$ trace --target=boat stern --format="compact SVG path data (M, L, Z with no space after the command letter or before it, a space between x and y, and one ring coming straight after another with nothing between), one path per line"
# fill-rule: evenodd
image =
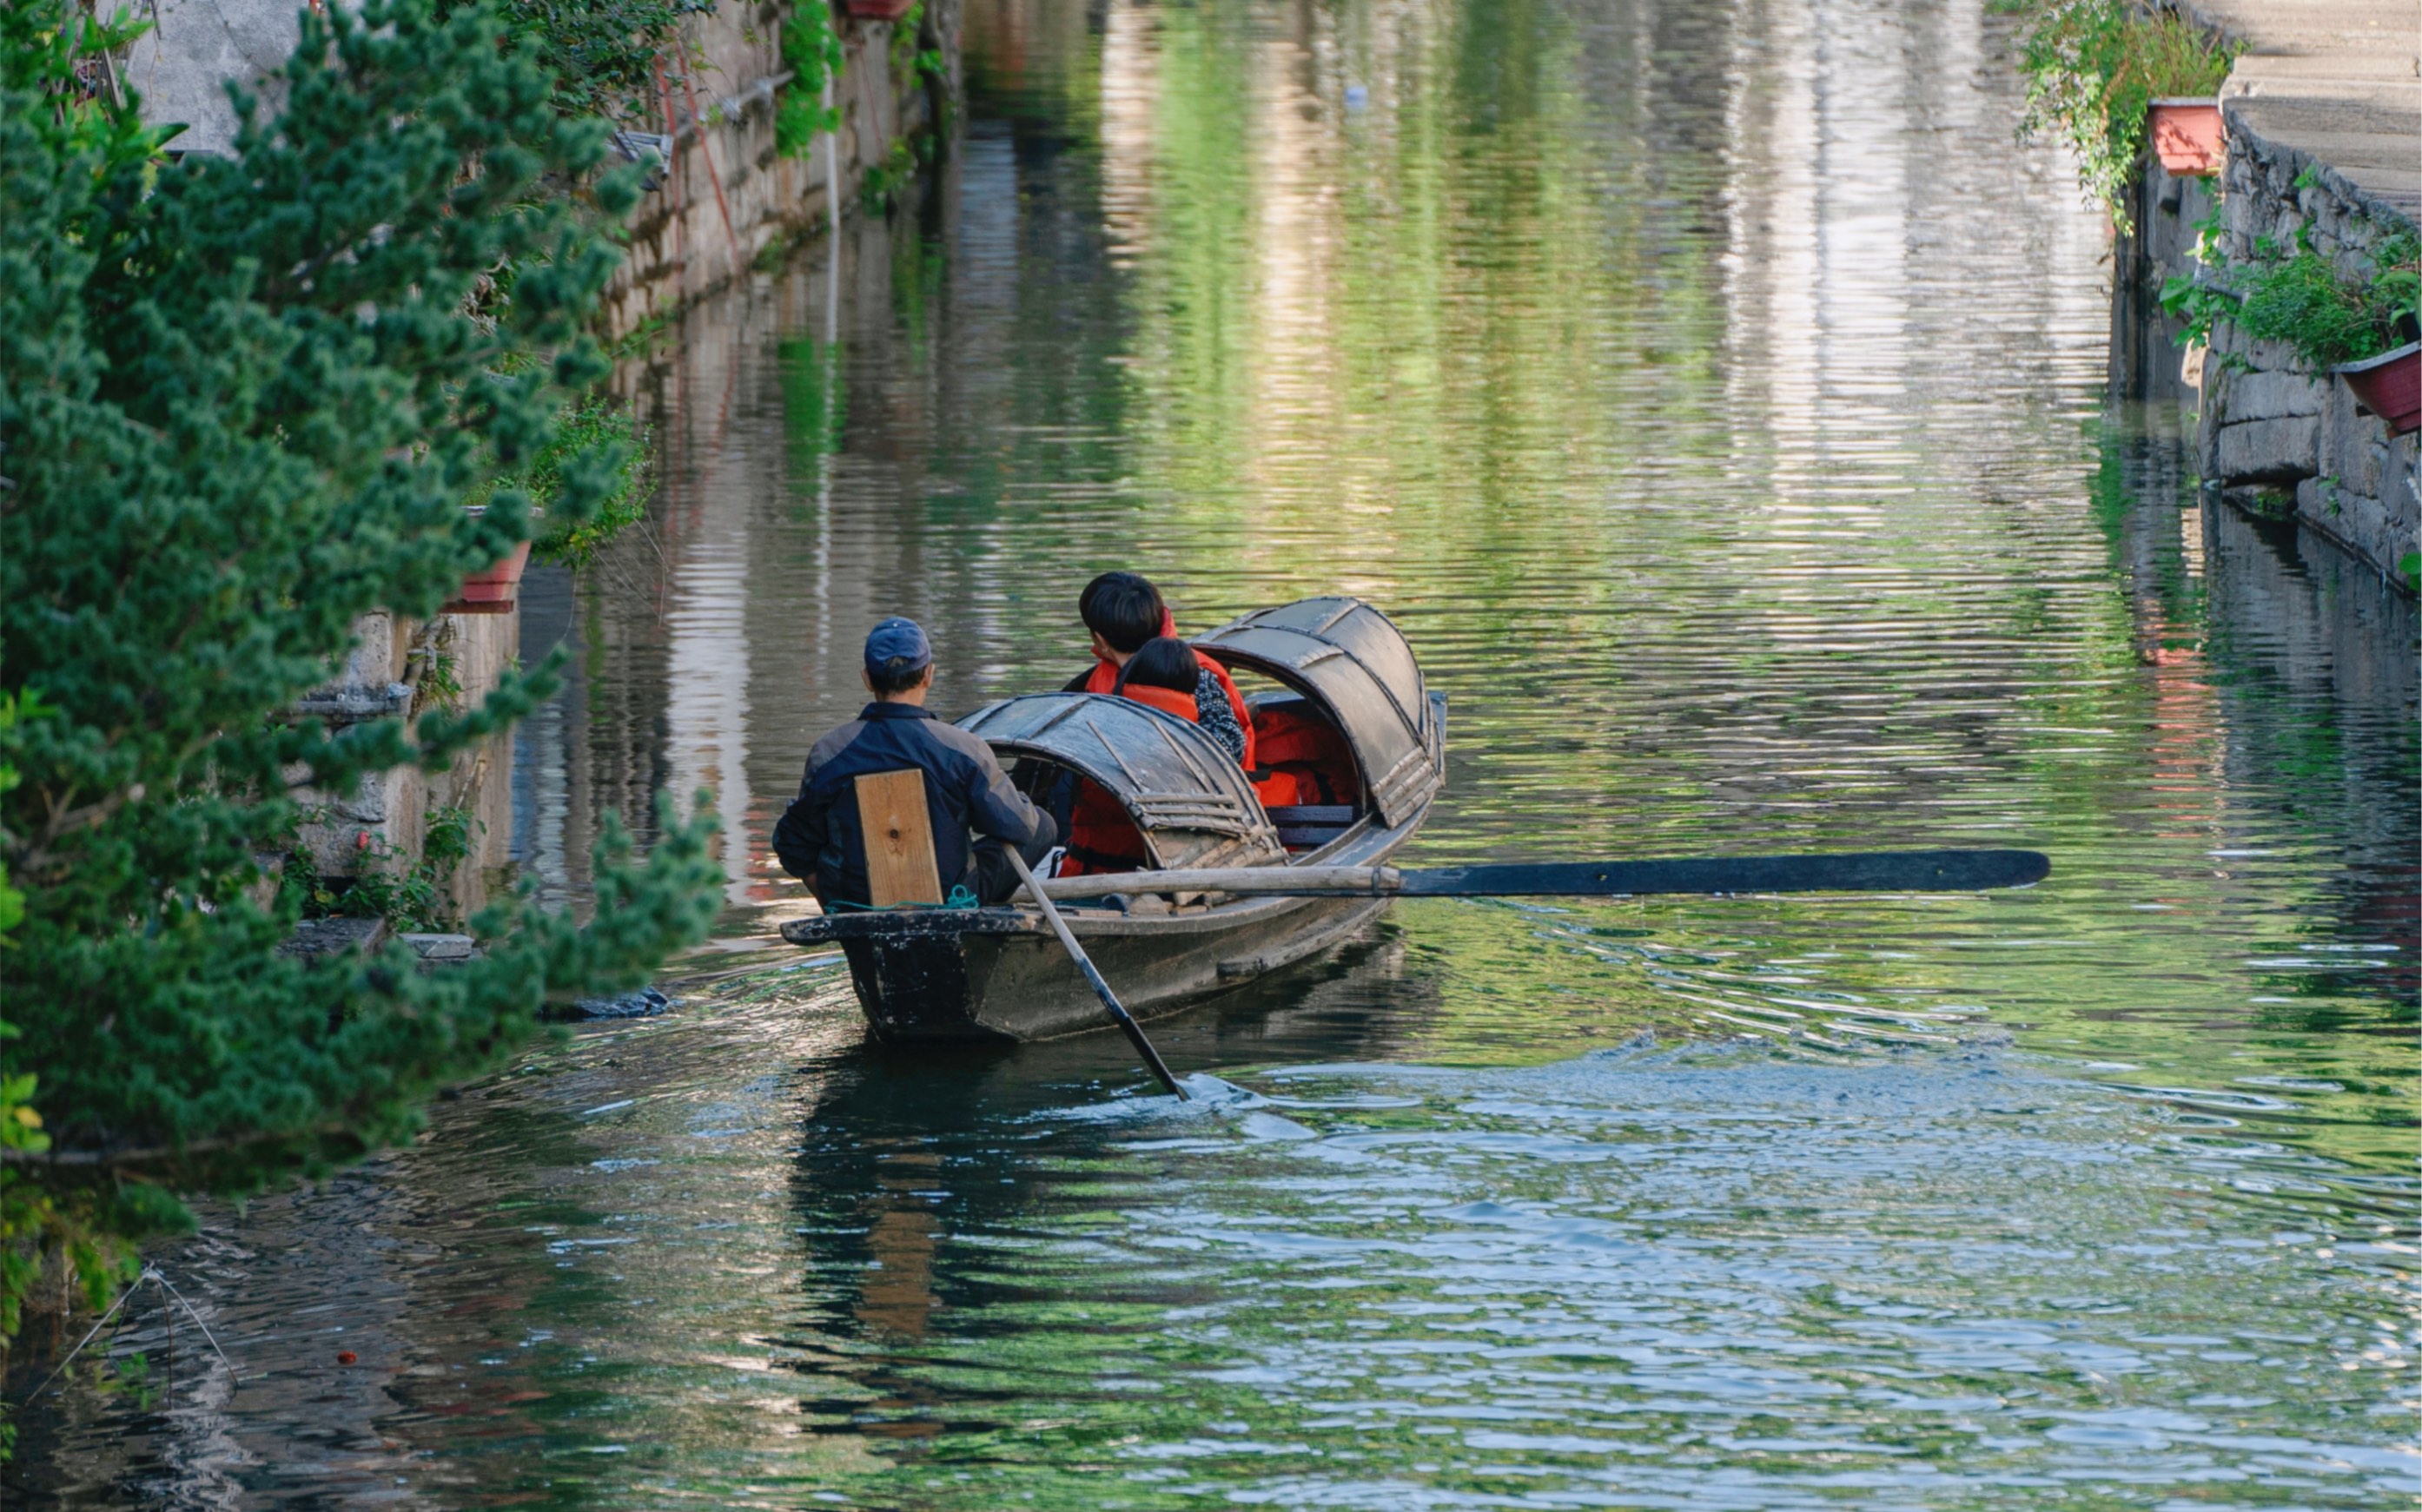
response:
M857 997L871 1028L887 1042L1006 1040L1015 1037L982 1023L978 1016L1000 936L1032 934L1038 927L1031 917L1014 909L953 910L934 909L831 914L786 923L780 932L790 943L806 946L839 944L845 956Z

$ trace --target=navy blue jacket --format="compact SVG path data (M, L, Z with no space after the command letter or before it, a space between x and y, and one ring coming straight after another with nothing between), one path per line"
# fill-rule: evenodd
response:
M786 871L804 880L813 873L823 896L864 904L870 896L864 841L853 784L858 775L914 768L922 770L939 880L946 895L954 884L975 885L970 832L1022 847L1040 838L1048 820L1009 781L985 741L911 704L877 702L867 705L858 717L818 740L808 756L801 789L774 831L773 848Z

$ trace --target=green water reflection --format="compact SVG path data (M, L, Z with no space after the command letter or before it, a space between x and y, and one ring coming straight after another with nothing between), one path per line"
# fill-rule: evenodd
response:
M2422 829L2414 606L2322 545L2198 506L2176 418L2107 404L2103 238L2048 148L2013 148L2009 23L1981 5L967 0L970 128L931 205L692 314L664 364L623 379L652 408L665 472L649 526L568 589L577 686L521 748L517 852L548 888L578 900L587 839L608 810L644 828L654 791L711 787L724 814L731 943L800 907L765 845L813 736L856 709L858 637L889 612L934 629L947 709L1057 682L1085 661L1072 600L1093 570L1135 565L1168 586L1188 629L1307 592L1360 592L1399 618L1450 707L1450 786L1408 861L2023 842L2055 856L2045 886L1985 898L1406 904L1349 951L1155 1029L1174 1065L1225 1077L1190 1114L1151 1098L1115 1036L928 1064L870 1050L834 964L747 953L700 962L670 1018L589 1030L440 1111L429 1140L326 1192L220 1216L177 1267L246 1373L190 1376L167 1412L85 1403L29 1430L28 1504L886 1506L2384 1506L2413 1500L2416 869ZM159 1347L148 1314L117 1347Z

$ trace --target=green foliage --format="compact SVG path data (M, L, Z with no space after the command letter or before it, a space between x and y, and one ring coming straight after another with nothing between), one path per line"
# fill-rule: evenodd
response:
M41 1275L46 1249L63 1255L71 1281L97 1306L110 1290L132 1280L136 1265L133 1248L94 1225L90 1204L59 1197L6 1161L45 1155L52 1144L34 1103L39 1076L0 1067L0 1360L22 1324L24 1302ZM0 954L13 945L7 936L24 919L24 895L10 884L6 863L0 863ZM24 719L40 718L46 712L36 694L0 694L0 739ZM0 1405L0 1461L13 1450L15 1426ZM0 796L19 786L14 765L0 757ZM20 1029L0 1019L0 1047L20 1037Z
M922 132L913 138L906 136L895 137L882 160L869 166L860 180L861 202L868 214L886 214L898 202L902 191L915 179L920 163L930 157L930 148L920 154L918 145L925 140Z
M278 881L284 902L302 917L381 917L398 931L450 932L459 928L450 885L455 870L469 854L475 818L466 807L434 805L425 818L422 851L417 858L375 843L364 850L362 869L354 876L330 878L321 873L309 852L298 847L290 852Z
M615 363L651 360L664 348L670 344L672 328L672 305L668 300L664 306L656 309L606 349L606 355Z
M2383 240L2373 255L2369 275L2351 274L2313 248L2308 229L2299 231L2292 254L2266 242L2257 244L2255 259L2240 266L2226 263L2215 227L2207 223L2198 245L2199 275L2170 278L2163 288L2163 310L2185 321L2182 341L2209 343L2214 326L2229 322L2250 339L2288 343L2305 370L2314 373L2378 355L2410 340L2422 306L2422 243L2410 232Z
M8 947L7 934L24 921L24 893L11 885L4 854L0 854L0 951ZM43 712L38 691L32 691L22 699L15 693L0 692L0 741L4 741L21 719L39 718ZM20 777L13 764L0 756L0 799L19 786Z
M913 66L925 8L923 0L918 0L893 24L888 54L888 64L895 78Z
M555 438L543 447L529 470L515 480L536 508L546 511L547 525L537 536L534 551L543 559L576 568L586 565L606 543L645 516L644 476L650 452L648 439L629 410L600 395L567 409L558 420ZM568 471L583 468L599 469L602 475L589 485L598 491L599 504L584 521L558 524L551 505L566 491Z
M684 17L713 12L717 0L500 0L498 8L514 45L553 76L555 107L564 115L605 117L628 126L653 121L654 63L673 43L675 32ZM468 5L448 0L441 11L471 8Z
M439 976L416 972L405 951L314 962L279 956L297 905L257 902L257 864L296 823L295 784L349 792L369 773L411 761L436 772L523 714L552 684L551 671L509 678L481 707L328 729L273 716L330 674L357 617L377 606L425 617L467 572L507 553L529 529L525 491L501 488L478 516L460 507L479 480L527 470L550 443L560 396L595 382L603 366L582 332L615 260L595 224L635 202L628 173L596 177L603 129L558 117L549 81L479 8L436 14L432 0L372 0L356 14L305 14L279 120L243 103L236 155L162 164L133 107L81 89L70 0L19 0L0 10L0 689L18 700L0 744L17 785L0 796L0 862L26 896L8 958L9 1039L0 1078L38 1118L0 1152L4 1322L45 1256L62 1254L93 1296L124 1275L125 1241L186 1222L176 1191L238 1192L353 1158L405 1135L434 1088L493 1067L531 1031L546 1001L626 988L710 921L719 874L704 849L711 821L663 814L663 839L640 864L618 827L600 842L597 917L587 927L515 897L475 919L487 958ZM613 484L607 465L565 465L550 518L586 524ZM468 319L464 304L491 269L517 269L504 318Z
M449 653L432 646L423 650L416 648L415 654L424 656L425 661L415 681L413 709L416 713L432 707L459 711L464 692L459 680L457 663Z
M2044 0L2022 44L2021 66L2029 77L2027 109L2019 128L2022 136L2048 130L2056 132L2075 151L2087 194L2107 207L2122 233L2130 230L2123 194L2145 148L2148 106L2155 98L2212 95L2227 76L2237 45L2211 36L2178 12L2131 0Z
M780 50L784 64L794 76L783 85L777 104L776 132L778 151L789 158L804 157L816 137L838 128L840 117L838 107L826 107L822 99L827 79L838 80L843 64L841 43L833 29L827 0L804 0L783 20Z
M2381 249L2373 274L2367 278L2350 275L2310 247L2309 237L2301 234L2297 254L2263 263L2246 279L2235 321L2249 338L2288 342L2304 366L2314 371L2380 354L2407 339L2400 327L2413 323L2422 285L2415 238L2408 234L2395 239Z

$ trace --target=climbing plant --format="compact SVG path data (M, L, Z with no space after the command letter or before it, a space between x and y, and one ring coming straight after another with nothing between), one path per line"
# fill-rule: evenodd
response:
M2299 366L2311 374L2380 354L2414 338L2417 319L2422 319L2422 241L2406 231L2382 239L2362 269L2348 268L2314 248L2309 228L2299 229L2288 247L2265 238L2256 243L2250 261L2232 264L2224 254L2216 225L2200 226L2195 273L2167 280L2161 299L2165 311L2185 322L2179 339L2186 344L2209 344L2215 326L2229 323L2250 340L2285 342L2294 352Z
M804 157L814 138L838 127L840 111L824 103L823 96L827 81L839 79L842 63L842 50L833 27L829 0L802 0L781 22L780 54L791 78L782 86L777 101L776 129L778 150L789 158Z
M0 694L15 710L0 726L0 864L24 898L6 950L8 1018L0 1058L0 1333L14 1320L39 1263L62 1259L97 1291L122 1275L128 1242L186 1222L180 1192L237 1192L346 1161L403 1136L436 1086L494 1066L529 1033L543 1002L631 984L711 919L718 873L705 850L710 820L662 814L660 838L643 861L618 829L602 841L595 917L588 926L515 896L475 919L486 959L448 974L422 975L401 950L311 962L279 953L300 904L266 886L255 860L292 829L297 786L345 793L379 771L413 762L434 772L526 712L554 683L550 668L511 678L480 707L328 729L278 712L331 674L359 616L377 607L421 617L531 528L526 490L499 487L478 516L460 506L481 479L523 475L555 437L558 406L604 369L583 331L616 257L598 228L637 198L626 170L599 174L604 128L559 116L551 81L484 8L385 0L304 15L277 119L244 101L234 156L165 162L130 101L92 92L79 65L110 36L74 23L72 0L17 0L0 8ZM552 516L577 527L616 485L612 446L558 458ZM474 319L465 303L500 265L517 270L508 313Z
M2125 207L2125 188L2145 149L2148 106L2157 97L2213 95L2227 76L2237 45L2210 34L2174 9L2132 0L2043 0L2019 7L2032 18L2021 46L2021 65L2030 81L2021 135L2053 131L2073 148L2087 195L2105 206L2123 233L2131 229Z
M662 55L679 52L676 34L684 17L713 12L718 0L497 0L496 9L505 23L507 45L528 57L552 77L555 106L565 115L603 117L621 125L653 128L654 67ZM445 0L440 14L470 7L460 0Z

